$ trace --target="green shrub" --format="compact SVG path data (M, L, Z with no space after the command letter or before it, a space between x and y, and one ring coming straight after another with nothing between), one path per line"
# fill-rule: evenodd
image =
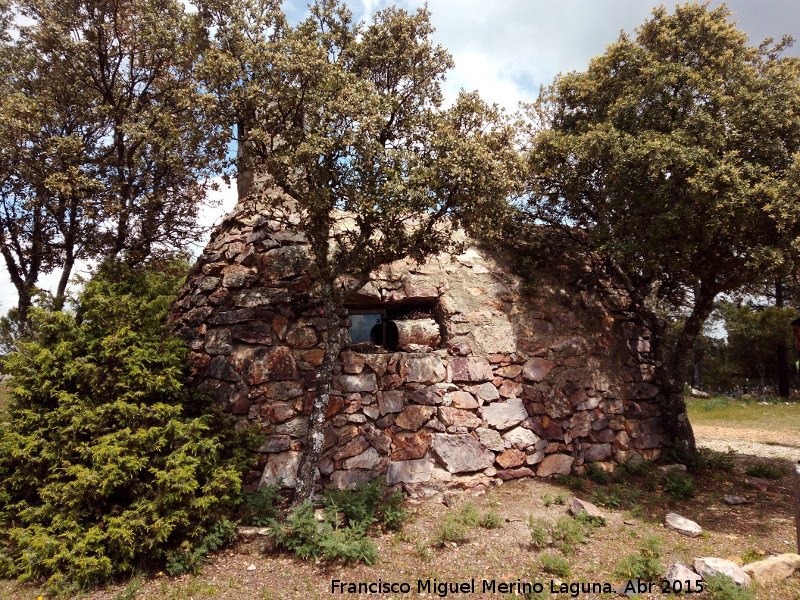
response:
M736 451L731 448L726 452L714 452L706 448L699 448L697 451L697 457L696 461L700 469L715 472L731 473L735 467L735 461Z
M576 544L588 542L588 530L596 524L593 520L590 524L569 516L562 517L554 523L531 516L528 521L528 527L531 534L531 547L538 549L552 545L559 549L566 554L570 554L575 551Z
M481 518L478 524L481 528L490 529L502 528L504 524L503 520L499 513L495 509L491 509L479 517Z
M430 542L432 546L441 548L449 544L461 545L469 540L469 528L458 515L446 515L439 523L435 532Z
M187 543L179 551L172 551L167 554L166 569L167 573L172 576L178 576L188 573L196 573L206 559L207 555L221 548L236 539L236 525L226 518L214 523L198 544L194 545Z
M651 536L643 539L639 548L639 552L627 556L622 559L614 571L614 575L626 580L637 579L650 582L658 581L663 573L660 559L662 554L662 544L661 539L657 536Z
M462 508L458 515L458 517L465 526L470 527L476 527L479 525L481 517L475 505L471 503L466 503Z
M689 499L695 497L695 486L694 481L691 476L684 472L679 470L672 470L665 475L662 481L662 486L666 494L671 498L678 501Z
M584 543L588 542L588 532L586 527L580 522L572 517L567 516L561 518L552 526L551 530L552 544L566 554L570 554L574 552L578 543Z
M390 490L385 486L385 477L379 477L349 490L341 490L330 488L325 491L323 501L326 512L333 514L341 513L347 525L358 525L366 530L374 521L382 524L386 529L395 531L400 530L408 517L408 512L403 508L404 496L399 490Z
M559 474L555 476L554 480L558 485L562 485L568 487L577 491L583 490L585 486L585 481L583 478L569 474Z
M768 463L757 463L746 468L745 473L747 476L766 479L780 479L787 473L787 469L783 465L779 465Z
M0 433L0 576L46 582L50 589L97 584L140 567L209 547L209 537L219 532L216 524L239 503L246 442L210 399L185 386L187 349L181 341L165 333L166 311L186 273L172 268L136 270L115 266L103 268L84 288L73 312L33 310L36 338L17 341L18 351L4 359L4 367L13 377L12 399Z
M550 541L550 523L544 520L530 516L528 522L528 526L531 536L531 546L536 549L540 549L549 545Z
M720 574L704 578L705 587L708 592L708 596L709 600L757 600L755 594L748 588L737 585L730 577Z
M622 499L615 491L602 488L598 488L591 494L591 501L597 505L609 508L619 508L622 504Z
M277 483L259 488L256 492L243 495L243 501L244 507L241 519L243 525L262 527L269 525L280 515L280 505L281 497L279 493L280 487Z
M376 563L379 557L372 542L367 536L367 525L363 522L355 522L345 525L341 524L336 513L328 513L326 518L321 522L317 521L312 504L306 503L293 509L284 523L274 523L272 534L278 547L294 553L298 558L315 560L334 561L340 560L345 563L363 562L369 565Z
M555 575L559 577L565 578L569 577L571 570L571 564L565 559L556 555L545 553L540 556L540 565L543 572Z
M595 463L590 463L590 464L586 472L586 477L590 480L596 483L603 484L608 483L610 478L610 474L601 467Z

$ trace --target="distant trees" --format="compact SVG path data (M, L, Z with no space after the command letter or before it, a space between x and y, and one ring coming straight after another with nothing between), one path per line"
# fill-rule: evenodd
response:
M34 288L41 274L61 270L55 303L60 304L75 262L81 259L123 259L132 266L159 252L183 248L200 234L196 215L212 174L220 172L226 151L227 130L215 116L213 95L205 93L192 75L205 34L197 17L187 14L183 5L175 0L133 0L124 2L97 0L21 0L1 5L5 27L0 46L0 91L4 100L0 109L0 250L19 298L19 318L26 320ZM15 36L8 35L12 14L25 17Z
M800 147L800 66L797 59L780 57L790 40L753 47L731 21L728 9L689 4L677 7L672 15L661 7L631 36L623 34L604 54L592 60L587 71L562 74L542 95L531 112L541 125L529 154L531 207L537 217L559 228L585 230L590 246L608 258L609 265L626 282L639 307L653 311L658 305L685 306L687 315L678 334L674 352L666 360L660 374L667 386L663 404L671 431L687 459L695 447L681 392L689 373L693 345L719 294L740 288L785 265L787 253L798 233L798 151Z
M483 103L476 94L462 93L450 109L442 109L441 81L453 62L445 50L431 42L432 29L426 9L411 13L393 7L377 12L369 24L355 23L349 10L337 0L322 0L311 5L309 18L291 27L272 2L230 2L205 8L216 17L218 54L206 64L213 86L225 97L243 127L246 167L262 177L253 192L254 205L293 230L303 232L310 242L310 273L327 325L325 356L317 375L315 399L296 491L296 502L310 500L316 481L315 469L322 449L324 414L328 406L333 366L343 346L344 303L379 266L408 256L418 259L452 246L452 231L462 219L474 222L501 208L515 181L513 174L518 159L514 145L514 132L497 110Z

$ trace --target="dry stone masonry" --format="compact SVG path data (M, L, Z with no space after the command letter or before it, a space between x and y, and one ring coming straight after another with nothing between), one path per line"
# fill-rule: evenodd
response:
M355 344L341 354L327 417L324 451L319 467L324 483L345 487L385 474L390 484L401 483L410 494L425 494L448 485L466 487L486 486L494 478L544 477L583 470L588 462L598 462L606 470L634 454L654 461L665 444L647 325L629 309L629 299L607 281L581 289L573 284L587 269L562 257L549 267L523 278L512 273L502 258L469 244L461 255L440 254L421 264L409 259L384 266L352 300L353 309L399 314L423 313L424 323L396 328L404 350L393 351L370 343ZM308 252L304 234L283 229L263 217L247 217L235 210L218 228L177 298L170 317L177 334L189 344L193 384L215 393L226 409L266 435L257 451L257 466L248 476L250 487L278 480L293 487L314 394L315 372L322 359L326 325L307 272Z

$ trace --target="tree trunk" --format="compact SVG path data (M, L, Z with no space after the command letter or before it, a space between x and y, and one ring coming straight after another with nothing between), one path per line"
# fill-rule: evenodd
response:
M312 410L309 420L309 428L304 443L304 450L298 471L296 487L292 505L296 506L311 501L318 478L317 466L322 453L324 434L325 414L329 405L333 374L333 369L342 348L343 339L342 332L343 321L341 315L341 307L334 299L332 285L323 290L323 305L326 317L326 329L327 333L324 358L317 372L316 383L316 393Z
M778 381L778 389L780 397L788 398L790 394L790 377L788 363L787 348L783 338L776 346L777 375ZM784 307L784 295L783 282L776 279L775 286L775 306L779 308Z
M692 463L696 450L696 443L692 427L688 418L684 396L684 385L689 379L691 371L693 348L706 320L711 313L716 292L705 285L701 285L696 294L693 310L685 322L677 340L673 357L663 365L668 368L663 372L664 388L663 407L664 424L674 441L678 458L685 463Z

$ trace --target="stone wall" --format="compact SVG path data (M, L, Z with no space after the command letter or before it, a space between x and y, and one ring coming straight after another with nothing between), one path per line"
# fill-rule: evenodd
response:
M447 485L480 486L494 478L507 479L579 471L595 460L608 470L634 453L653 460L668 441L662 427L647 326L628 309L629 299L606 280L581 290L574 283L587 269L564 258L524 279L510 272L502 259L472 245L461 255L439 255L421 264L407 259L382 268L352 301L362 307L428 303L443 331L441 346L421 352L343 352L334 382L323 454L319 467L324 482L344 487L385 473L390 484L402 482L409 493L424 493ZM300 233L281 230L262 217L244 218L235 211L220 226L190 274L172 309L171 320L178 334L189 344L193 383L216 393L226 409L267 434L258 452L258 468L248 474L249 484L279 480L292 487L314 394L315 370L322 360L326 324L311 294L305 237Z

